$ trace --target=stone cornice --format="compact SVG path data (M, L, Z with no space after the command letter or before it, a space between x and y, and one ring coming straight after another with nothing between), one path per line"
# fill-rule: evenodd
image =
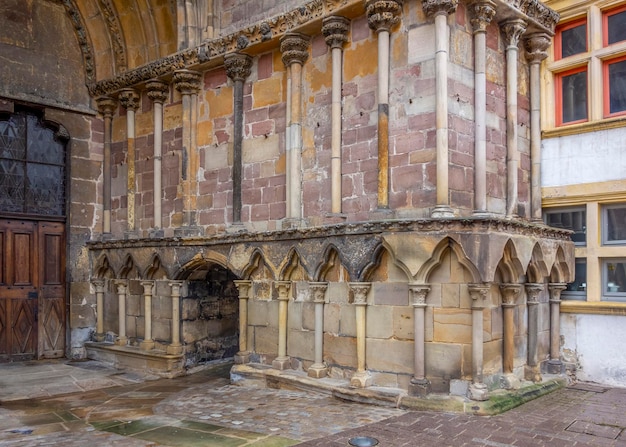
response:
M387 232L417 232L427 234L461 234L500 233L552 239L563 242L570 243L571 231L546 226L541 224L497 218L457 218L453 219L428 219L375 221L359 223L347 223L307 228L295 228L257 233L253 232L232 234L228 233L201 237L149 239L118 240L114 241L91 241L86 243L90 249L100 249L181 246L210 246L235 243L250 242L263 242L326 238L336 236L365 235L382 235Z
M325 17L344 11L350 11L350 16L354 17L364 12L364 0L312 0L299 7L287 12L257 23L226 36L205 41L201 45L178 52L141 66L129 70L114 77L96 82L94 57L85 27L73 0L62 0L75 27L84 60L88 90L92 97L104 96L112 94L124 88L138 86L152 79L171 76L174 71L187 68L196 69L213 61L220 63L222 58L229 53L251 48L278 38L291 31L311 25ZM552 34L560 15L537 0L494 0L498 8L506 9L503 15L508 16L512 15L521 18L528 17L536 30ZM458 0L424 0L425 4L437 8L439 4L455 6Z

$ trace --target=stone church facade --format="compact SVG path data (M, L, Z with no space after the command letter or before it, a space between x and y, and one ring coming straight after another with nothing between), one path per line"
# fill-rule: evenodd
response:
M0 70L0 157L3 193L24 182L26 202L33 177L18 173L19 120L26 120L66 150L63 178L52 213L41 212L52 199L41 193L34 210L18 210L20 197L1 203L0 228L7 254L1 291L9 301L25 258L32 262L34 275L28 297L14 298L12 316L26 327L32 309L46 316L30 321L38 330L31 351L19 353L22 338L4 336L2 356L7 360L61 356L89 357L172 376L214 360L235 357L234 376L291 371L321 382L328 376L357 388L390 387L421 397L433 392L466 394L472 400L486 400L493 389L519 387L521 380L540 382L544 373L561 373L559 318L560 294L572 277L574 247L568 231L545 226L541 219L539 70L559 15L538 1L496 0L328 0L267 2L206 0L194 2L148 1L148 10L133 2L80 0L5 2L0 14L8 25L0 35L0 43L8 61ZM31 241L44 247L29 257L20 249L17 224L44 227L51 222L62 228L55 239L35 230ZM66 294L49 306L47 278ZM20 147L31 148L32 133L27 126ZM57 263L49 260L51 241L56 241Z

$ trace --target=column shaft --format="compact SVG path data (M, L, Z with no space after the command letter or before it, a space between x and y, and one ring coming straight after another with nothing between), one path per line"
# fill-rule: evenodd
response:
M169 91L169 85L158 80L153 80L146 83L147 95L153 102L154 139L153 156L153 167L154 171L153 182L153 223L152 227L156 230L160 230L162 226L162 145L163 123L163 104L167 99Z
M250 297L250 292L252 288L252 281L248 280L235 280L234 282L239 292L239 352L236 354L234 359L236 364L248 363L250 360L250 355L247 338L248 320L248 300Z
M366 368L366 318L367 294L372 284L369 283L352 282L349 286L354 295L356 330L357 369L351 380L350 385L354 387L365 388L371 384L371 377Z
M490 301L489 296L490 286L487 284L469 284L469 292L472 299L472 382L468 390L468 397L473 400L480 401L488 400L488 390L483 381L484 352L483 349L484 338L483 333L483 309L488 306Z
M560 296L562 291L566 289L566 285L559 283L549 284L550 302L550 316L551 320L550 329L550 359L548 363L548 372L552 374L561 374L564 365L560 359L560 307L561 301Z
M525 286L527 297L528 326L527 330L528 334L527 353L527 367L525 375L527 380L531 380L535 382L541 382L541 377L538 362L538 343L539 321L539 296L544 287L542 283L527 283Z
M325 282L310 282L309 286L315 305L315 355L314 364L310 366L307 372L309 377L320 378L327 376L327 368L323 361L323 338L324 334L323 330L324 320L324 314L325 294L328 284Z
M518 284L501 284L503 315L503 357L502 366L505 382L504 386L509 389L514 388L518 388L520 384L519 380L513 374L514 367L515 345L515 332L516 328L514 316L518 298L522 287Z
M176 354L174 355L182 354L183 348L180 339L180 289L182 285L182 281L173 281L169 283L171 288L172 310L171 342L166 349L167 354Z
M287 355L287 323L288 309L289 293L291 286L291 281L276 281L275 285L278 290L279 309L278 346L278 355L272 363L272 367L276 369L282 370L290 368L290 359Z
M127 138L127 230L130 234L136 230L136 214L135 205L136 183L136 177L135 162L136 158L135 143L135 112L139 105L139 95L133 88L128 88L120 91L119 100L126 110Z
M127 286L126 281L117 282L118 302L118 336L115 342L116 345L124 346L127 344L126 325L126 300Z
M96 329L95 340L101 342L99 341L104 341L105 337L104 328L104 279L98 279L92 281L95 288L96 296Z
M112 130L112 117L115 111L117 104L112 98L106 97L96 99L97 103L98 111L103 115L104 124L103 163L103 189L102 193L103 199L103 212L102 233L111 233L111 152Z
M142 281L141 284L144 289L144 340L140 344L140 348L144 350L150 350L154 348L155 344L152 338L152 294L154 282L152 281Z

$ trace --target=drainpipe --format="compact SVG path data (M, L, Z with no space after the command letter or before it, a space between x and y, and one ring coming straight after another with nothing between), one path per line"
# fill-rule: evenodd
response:
M112 130L112 117L117 107L117 103L113 98L107 97L101 97L96 100L99 113L103 116L104 122L104 139L103 162L103 225L102 233L106 234L111 232L111 152Z
M486 78L486 29L495 14L495 3L490 0L478 0L469 6L472 16L471 20L474 36L474 57L475 101L474 105L475 115L475 143L474 166L475 185L474 194L474 215L484 215L488 213L486 185Z
M449 199L449 171L448 122L448 90L447 86L448 78L449 42L449 32L447 24L448 15L455 12L458 1L451 0L442 0L435 2L423 0L423 9L425 14L430 17L434 16L435 24L435 44L436 48L435 61L436 107L436 204L431 213L431 217L438 218L448 218L454 216Z
M158 80L152 80L146 84L147 91L147 95L153 102L154 134L153 163L154 172L153 185L153 205L154 209L153 224L153 228L158 231L162 226L162 144L163 122L163 104L167 99L169 91L169 85Z
M341 175L342 159L341 155L342 127L342 60L343 46L347 41L350 21L344 17L338 16L330 16L323 19L322 33L324 34L326 44L331 48L332 62L332 96L331 123L332 129L331 152L331 213L336 214L341 213L341 204L342 194Z
M518 139L518 117L517 106L518 84L517 80L518 72L518 43L521 36L526 28L526 22L520 19L512 19L501 24L507 46L506 51L506 57L507 71L506 75L507 89L506 93L507 107L507 188L506 217L510 218L517 215L518 195L518 170L519 162Z
M541 61L547 58L547 49L551 42L549 34L539 33L528 36L526 40L526 54L527 58L530 62L530 105L531 109L530 118L530 133L531 139L530 143L531 161L531 220L538 222L542 222L541 192L541 125L540 121L541 103L541 88L540 69Z
M242 199L242 153L243 131L243 88L246 78L250 75L252 62L252 58L247 55L239 53L229 53L224 58L224 62L227 76L234 82L234 92L233 99L234 103L233 130L234 135L233 178L233 215L232 220L233 224L241 223Z
M136 184L136 173L135 162L136 158L135 141L135 112L139 106L139 95L135 90L130 88L120 90L119 101L126 110L127 116L127 197L127 233L133 233L136 229L136 210L135 206Z

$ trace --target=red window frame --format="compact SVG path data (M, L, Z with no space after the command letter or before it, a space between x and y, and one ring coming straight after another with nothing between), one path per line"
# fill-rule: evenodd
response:
M574 28L583 24L587 25L587 16L581 18L573 20L562 25L557 26L554 38L554 60L558 60L562 59L562 32L570 29ZM588 25L587 28L585 42L585 51L589 51ZM575 56L571 55L570 57Z
M569 125L586 122L589 120L589 89L588 66L584 65L560 73L556 73L554 78L555 84L556 125L559 126ZM563 122L563 96L562 98L563 88L562 81L563 77L582 72L587 73L587 118L579 120ZM608 69L607 74L608 76Z
M603 64L603 110L605 118L626 115L626 110L610 113L610 96L609 73L609 66L613 63L622 62L626 60L626 55L620 57L604 61Z
M608 41L608 20L610 16L626 11L626 4L621 6L617 7L603 12L602 17L602 24L603 42L603 46L605 47L609 46ZM625 41L620 41L621 43ZM618 43L616 41L614 44Z

